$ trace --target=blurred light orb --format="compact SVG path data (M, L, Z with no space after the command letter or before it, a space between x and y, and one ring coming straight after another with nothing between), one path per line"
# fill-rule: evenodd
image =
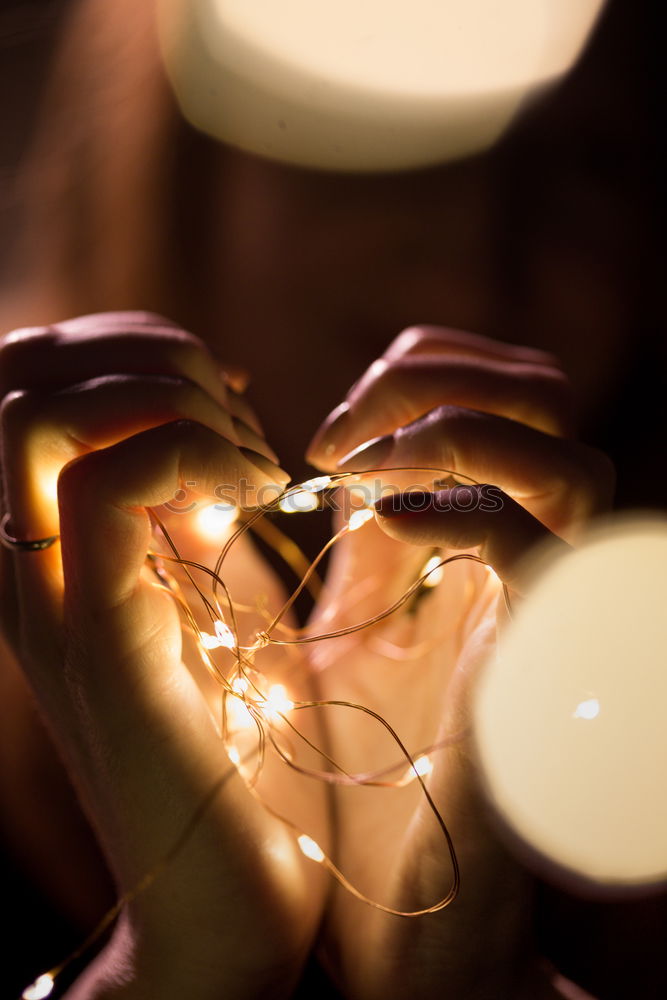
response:
M319 499L317 493L310 490L296 490L296 491L288 493L279 500L279 509L284 513L307 513L319 508Z
M200 130L255 154L304 166L343 171L376 171L408 169L447 161L486 149L500 136L530 93L559 79L577 60L605 0L296 0L159 0L161 41L165 63L183 113Z
M547 565L518 609L494 660L488 664L476 687L473 721L477 748L489 796L507 826L540 856L577 880L615 888L652 885L667 880L667 727L664 720L667 703L667 521L656 519L623 521L593 532L581 547Z
M51 995L54 987L54 976L50 973L46 973L41 975L28 987L22 992L22 1000L44 1000Z
M237 519L239 512L237 506L218 503L202 507L196 514L198 532L205 538L212 541L223 540L228 534L230 529Z

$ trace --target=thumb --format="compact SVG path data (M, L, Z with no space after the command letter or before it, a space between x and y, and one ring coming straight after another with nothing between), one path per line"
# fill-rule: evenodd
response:
M500 489L489 484L457 486L433 492L417 490L384 496L375 505L378 524L391 537L417 545L446 547L452 549L478 548L481 559L492 567L501 580L518 593L523 593L528 585L529 572L526 566L526 557L536 546L551 542L557 548L567 547L566 543Z

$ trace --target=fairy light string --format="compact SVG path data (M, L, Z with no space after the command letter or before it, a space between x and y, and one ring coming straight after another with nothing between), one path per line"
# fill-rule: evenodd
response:
M83 943L61 963L41 975L22 993L22 1000L41 1000L51 994L57 977L101 938L127 904L148 888L184 846L230 776L239 770L248 788L270 814L293 831L303 856L322 865L345 890L364 904L391 915L410 919L437 912L454 902L460 887L459 865L451 835L425 781L432 768L431 754L462 739L465 733L457 733L411 754L396 730L381 715L366 706L347 700L290 701L282 684L265 688L265 680L255 664L256 655L269 646L296 647L343 637L366 630L393 616L416 596L439 583L447 566L465 559L491 568L478 556L468 552L442 557L433 553L414 582L387 608L355 624L315 634L282 621L306 587L316 598L322 587L316 571L326 555L340 540L374 518L371 506L357 508L310 561L293 541L264 517L275 511L312 510L313 506L298 507L299 494L320 500L323 495L374 474L427 472L440 478L444 476L478 485L475 480L456 471L436 468L398 467L318 477L288 488L270 502L250 512L239 512L239 523L222 546L213 568L182 556L161 518L152 510L150 516L168 552L149 551L146 559L158 586L172 597L182 616L182 627L193 637L201 662L221 690L220 737L231 765L203 799L171 848L103 917ZM420 910L402 911L370 898L356 888L310 835L266 803L256 790L269 747L281 763L296 772L332 785L401 788L415 780L440 831L453 869L450 887L445 896ZM277 613L261 612L268 624L257 631L251 645L240 645L238 613L262 609L236 603L223 577L223 566L234 545L250 530L272 547L293 572L299 582ZM304 733L289 716L308 710L339 709L370 717L389 735L401 758L376 772L352 774ZM212 632L202 630L175 572L182 572L210 623ZM300 764L293 750L293 740L309 748L331 767L329 771ZM232 738L242 713L243 727L256 733L256 743L243 755ZM215 659L220 650L231 658L231 668L223 669ZM512 615L507 585L501 584L507 612ZM242 768L254 757L254 772L248 777ZM209 579L209 593L197 580L199 574ZM400 770L404 773L390 781L388 776Z

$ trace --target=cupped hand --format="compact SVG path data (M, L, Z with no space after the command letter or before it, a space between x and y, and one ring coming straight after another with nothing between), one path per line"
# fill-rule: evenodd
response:
M325 885L321 871L300 856L293 832L264 810L225 755L214 716L221 704L203 694L184 662L181 623L176 605L145 562L148 549L156 546L149 511L158 508L188 557L214 563L215 548L196 538L189 516L177 513L213 501L243 485L242 505L253 506L261 489L280 489L287 481L248 407L213 357L198 340L162 318L143 313L114 313L85 317L48 328L17 331L3 339L0 351L2 459L7 534L23 541L59 535L58 543L41 551L3 551L2 602L5 634L31 685L100 840L121 895L129 892L181 842L180 849L126 908L113 940L72 991L73 997L288 997L307 953L320 916ZM273 791L286 814L307 826L326 844L323 796L282 769L273 779ZM251 547L243 542L228 566L241 597L280 590ZM291 682L302 698L309 694L307 677L296 667ZM251 607L243 625L258 628ZM200 819L182 839L197 812ZM263 669L274 669L267 653Z
M401 997L504 998L557 996L547 976L538 971L530 937L531 879L503 848L485 806L475 765L470 721L470 695L475 677L495 648L497 624L508 614L498 577L517 601L526 587L522 559L535 544L548 539L556 546L573 541L583 523L610 504L613 478L609 462L600 453L573 440L568 383L553 358L542 353L432 326L406 330L365 374L318 432L308 454L313 464L326 471L388 470L359 478L358 486L382 491L375 520L341 539L332 562L325 592L310 626L315 635L365 620L387 608L417 580L432 554L443 559L466 550L481 557L495 572L469 560L448 565L438 586L426 588L400 611L371 628L311 646L323 697L366 705L394 727L413 756L428 752L433 771L424 780L453 838L462 882L456 902L436 913L414 918L394 916L364 905L339 886L333 894L327 921L327 951L346 994L360 1000ZM397 789L343 784L335 788L336 864L365 896L397 911L420 911L446 897L455 879L447 844L417 780ZM331 755L346 771L400 780L406 774L399 752L376 721L351 709L331 707L327 717ZM434 473L387 471L405 468L453 470L464 484L434 488Z

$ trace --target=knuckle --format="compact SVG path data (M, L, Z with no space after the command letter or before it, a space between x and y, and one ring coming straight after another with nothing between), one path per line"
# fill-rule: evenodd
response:
M175 369L185 372L190 376L200 374L207 369L213 369L217 371L219 367L206 344L197 336L179 328L175 328L170 331L164 333L165 341L165 350L171 363ZM220 387L224 390L224 380L220 377Z
M33 419L37 405L36 394L30 390L16 389L6 393L0 403L0 423L4 435L17 433L24 430Z
M442 404L430 410L422 419L428 421L430 425L436 423L447 428L447 433L451 433L456 430L467 426L469 423L482 415L475 411L451 404Z
M14 353L21 350L26 344L32 344L37 340L41 340L53 333L54 327L44 326L38 326L34 327L26 327L13 330L3 335L0 339L0 356L4 357L6 356L10 357Z
M348 397L351 401L355 402L362 396L379 386L384 384L389 376L386 374L392 370L393 364L389 359L383 357L375 360L368 368L361 378L352 389Z
M66 502L71 498L81 494L84 488L90 498L95 479L88 474L91 459L91 455L84 455L73 459L62 467L58 476L58 494L60 499Z
M20 385L27 373L29 364L34 363L34 352L54 343L58 336L57 327L27 327L14 330L4 335L0 340L0 386L5 393L10 386Z
M394 339L385 353L385 357L398 357L416 350L424 339L428 336L427 332L427 328L417 325L405 329Z
M401 381L402 371L400 362L396 361L390 361L383 358L375 361L368 370L367 375L369 386L377 387L378 390L391 392L396 390Z

